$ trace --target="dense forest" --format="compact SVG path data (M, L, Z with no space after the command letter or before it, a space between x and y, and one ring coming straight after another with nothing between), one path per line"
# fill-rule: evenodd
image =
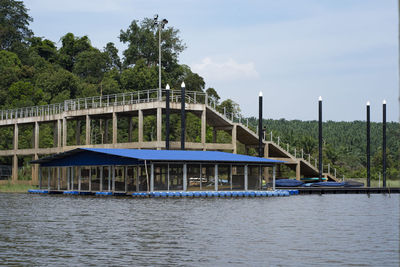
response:
M61 102L68 99L158 88L158 28L150 18L135 20L125 29L121 29L118 39L128 47L120 53L113 42L109 42L102 48L93 47L88 36L76 36L72 33L60 34L60 40L49 40L43 37L35 36L28 24L33 21L22 1L0 0L0 109L7 109ZM331 164L347 177L366 177L365 134L365 123L360 121L350 122L335 122L329 121L324 124L324 164ZM190 67L179 62L179 55L186 47L179 35L179 30L169 26L162 30L161 35L162 63L162 88L168 83L172 88L179 89L180 82L185 81L187 90L207 92L217 103L217 110L240 115L240 106L229 98L222 101L214 88L205 88L205 81L201 76L193 72ZM317 136L317 123L313 121L288 121L282 120L265 120L264 125L268 134L271 130L274 136L280 136L280 141L316 157L318 149ZM388 123L388 178L400 178L400 131L398 123ZM381 151L381 123L372 123L371 130L372 177L376 178L381 169L382 156ZM198 142L199 118L188 113L187 139ZM43 125L40 129L40 147L48 147L53 145L53 129L51 125ZM0 149L9 149L12 145L12 129L3 126L0 130ZM145 121L145 140L154 139L155 120L154 116L146 116ZM27 127L20 129L22 136L20 143L21 148L30 146L32 133L32 129ZM218 134L218 142L230 142L230 136L223 132ZM171 140L179 140L180 128L171 129ZM172 125L179 125L179 115L171 117ZM1 157L0 164L9 164L11 159ZM250 126L255 128L256 118L249 118ZM212 130L207 129L207 140L212 140ZM30 159L20 159L20 165L27 165ZM127 136L122 133L119 141L126 141ZM68 132L69 139L73 139L73 132Z

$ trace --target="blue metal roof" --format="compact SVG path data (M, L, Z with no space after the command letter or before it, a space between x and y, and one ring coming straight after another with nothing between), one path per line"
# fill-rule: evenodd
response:
M144 161L155 162L183 162L216 163L234 163L253 164L270 165L279 163L283 163L283 161L273 160L270 159L230 153L215 151L201 151L179 150L156 150L120 149L95 148L79 148L73 150L36 160L31 163L38 163L42 166L79 166L102 165L134 165L143 163Z

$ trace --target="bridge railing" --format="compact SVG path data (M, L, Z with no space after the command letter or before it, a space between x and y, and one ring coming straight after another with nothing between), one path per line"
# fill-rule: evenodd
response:
M166 89L161 89L161 97L159 89L149 89L151 90L146 90L99 96L97 96L66 100L62 103L58 103L45 105L19 108L14 109L2 110L0 112L0 120L34 117L60 114L65 111L78 110L116 106L161 101L165 101L166 93ZM207 102L207 94L203 92L191 91L185 91L186 103L199 103L203 104ZM171 102L181 102L181 90L170 90L170 98Z

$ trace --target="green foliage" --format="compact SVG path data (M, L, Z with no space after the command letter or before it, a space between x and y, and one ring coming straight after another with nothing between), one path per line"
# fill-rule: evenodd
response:
M34 20L28 15L27 10L22 1L6 0L0 0L0 48L10 50L15 46L20 44L26 41L33 33L28 27L29 23Z

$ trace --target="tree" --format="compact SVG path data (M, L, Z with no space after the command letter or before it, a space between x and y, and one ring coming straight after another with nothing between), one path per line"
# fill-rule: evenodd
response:
M209 99L210 99L218 105L219 103L220 97L214 88L208 88L206 91L207 94Z
M107 55L99 51L98 49L92 48L92 49L81 52L77 54L74 66L73 67L73 73L84 79L86 81L90 83L98 83L102 80L105 70L106 72L106 67Z
M128 48L123 52L124 58L124 65L127 66L134 64L140 59L144 59L147 66L154 66L158 65L158 52L159 48L158 41L158 27L154 25L154 20L149 18L144 18L140 24L137 20L132 21L132 22L126 31L120 30L120 41L128 44ZM162 65L165 69L169 70L172 65L177 63L179 54L186 48L182 41L178 36L179 30L177 30L172 27L167 28L162 30L161 37L162 61Z
M156 67L151 67L149 68L146 64L144 59L140 59L142 60L138 60L133 68L129 68L123 71L121 75L121 80L122 88L126 91L134 91L145 90L153 88L157 88L158 82L158 76Z
M120 72L122 68L122 64L120 58L118 54L118 50L112 42L109 42L104 49L104 51L107 56L106 65L107 63L107 70L115 69L119 71Z
M42 100L44 96L43 90L39 89L35 90L33 85L29 82L19 81L12 84L8 90L7 97L5 101L7 106L7 107L14 108L26 107L38 105L45 104Z
M57 57L57 49L53 41L46 39L43 40L41 37L32 37L34 38L30 38L30 50L31 50L35 52L41 57L52 63L56 61Z
M3 105L7 95L7 91L10 85L15 82L18 81L21 75L21 70L22 66L21 62L16 54L8 51L2 50L0 53L0 75L1 79L0 80L0 105Z
M8 0L0 0L0 49L12 50L13 46L17 45L27 40L33 35L32 31L28 28L29 22L32 22L33 20L28 14L26 9L22 1Z
M92 49L89 38L87 36L79 37L75 37L73 33L68 33L61 38L62 46L59 51L59 64L67 70L72 72L78 54L84 51L87 51Z
M225 109L225 113L230 116L238 117L239 116L241 111L240 107L237 103L230 99L226 99L228 100L224 100L217 108L217 111L221 112L219 113L224 113L224 109Z

